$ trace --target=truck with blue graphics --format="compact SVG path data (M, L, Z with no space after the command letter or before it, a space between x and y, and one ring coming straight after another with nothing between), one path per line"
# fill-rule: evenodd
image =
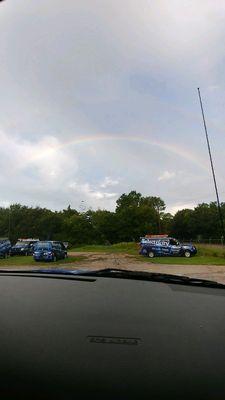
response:
M148 235L140 238L140 254L148 257L152 258L156 256L183 256L189 258L197 253L197 249L194 245L190 243L186 244L181 243L177 240L175 238L169 237L166 235Z

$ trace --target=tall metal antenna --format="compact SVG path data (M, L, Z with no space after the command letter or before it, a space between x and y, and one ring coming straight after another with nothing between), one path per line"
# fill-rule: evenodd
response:
M9 206L8 221L8 238L10 238L11 232L11 207Z
M200 88L197 88L198 92L201 110L202 114L203 122L205 133L207 144L209 155L212 173L215 189L217 202L219 218L221 226L221 230L223 241L224 239L224 226L221 208L218 190L215 173L212 157L209 139L206 123L203 107L200 90Z

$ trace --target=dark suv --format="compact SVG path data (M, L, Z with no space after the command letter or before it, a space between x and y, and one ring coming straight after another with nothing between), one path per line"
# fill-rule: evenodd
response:
M0 237L0 258L7 258L5 257L9 256L11 247L11 243L9 239L7 238L3 238L1 239Z
M38 240L18 240L16 244L13 246L12 247L10 253L11 256L18 255L31 255L33 254L33 250L35 243L37 243Z
M35 244L34 249L33 256L35 261L56 261L60 259L64 259L66 257L65 254L65 250L64 250L59 242L45 241L40 241Z
M52 241L53 244L60 244L61 247L65 254L65 258L69 257L68 256L67 250L68 244L68 243L60 241Z

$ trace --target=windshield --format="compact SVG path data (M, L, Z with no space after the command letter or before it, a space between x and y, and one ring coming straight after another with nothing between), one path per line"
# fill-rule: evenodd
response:
M64 1L6 0L0 2L1 35L0 42L0 79L2 95L0 99L0 152L1 168L0 191L0 236L10 239L5 256L1 250L0 268L22 266L39 268L40 262L53 269L55 265L65 270L106 268L179 274L225 282L225 192L223 188L225 134L223 105L225 100L223 64L225 53L223 46L225 10L223 5L207 2L204 7L198 2L134 1ZM33 250L50 250L53 254L38 256ZM23 251L10 250L14 242L18 248L29 247ZM24 239L42 240L31 246Z
M40 243L35 244L34 246L34 250L47 250L51 248L52 247L51 243L40 242Z

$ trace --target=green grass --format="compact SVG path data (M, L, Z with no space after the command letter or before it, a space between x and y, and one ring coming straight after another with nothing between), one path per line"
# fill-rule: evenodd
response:
M48 269L48 266L60 265L64 265L78 262L82 261L87 258L84 256L69 256L68 258L56 261L57 262L36 262L33 258L32 256L15 256L4 259L0 259L0 268L3 267L17 267L30 266L34 266L34 268L39 268L40 266L44 266Z
M200 256L213 257L224 258L225 260L225 246L221 246L217 245L218 246L212 245L197 245L196 243L196 246L198 250L198 255Z
M137 244L132 242L124 242L120 243L111 245L87 245L74 248L70 249L70 251L87 252L96 252L115 253L124 253L128 254L135 255L138 253L139 248Z
M174 265L178 264L183 265L225 265L225 246L203 245L205 244L196 245L198 251L197 255L194 256L188 259L184 257L157 257L150 259L147 257L142 257L142 261L145 261L153 263L157 263Z
M144 262L166 264L177 265L175 264L192 265L225 265L225 246L203 245L197 245L198 253L197 255L189 259L182 257L156 257L152 259L138 255L139 247L136 243L130 242L125 242L107 246L103 245L89 245L77 247L69 250L76 252L84 252L115 253L120 253L132 255L139 261ZM60 260L54 263L38 262L34 261L32 256L16 256L5 259L0 259L0 267L13 267L34 266L35 269L43 266L47 268L54 265L64 265L74 263L78 263L82 261L87 260L87 256L78 256L70 256L64 260Z
M109 246L99 245L88 245L79 247L72 249L72 251L87 252L95 252L116 253L120 253L129 254L135 256L140 261L153 263L168 264L174 265L178 264L189 265L225 265L225 246L203 245L196 245L198 251L197 255L192 257L188 259L184 257L157 257L150 259L147 257L141 256L138 254L139 248L136 243L130 242L132 243L120 243Z

